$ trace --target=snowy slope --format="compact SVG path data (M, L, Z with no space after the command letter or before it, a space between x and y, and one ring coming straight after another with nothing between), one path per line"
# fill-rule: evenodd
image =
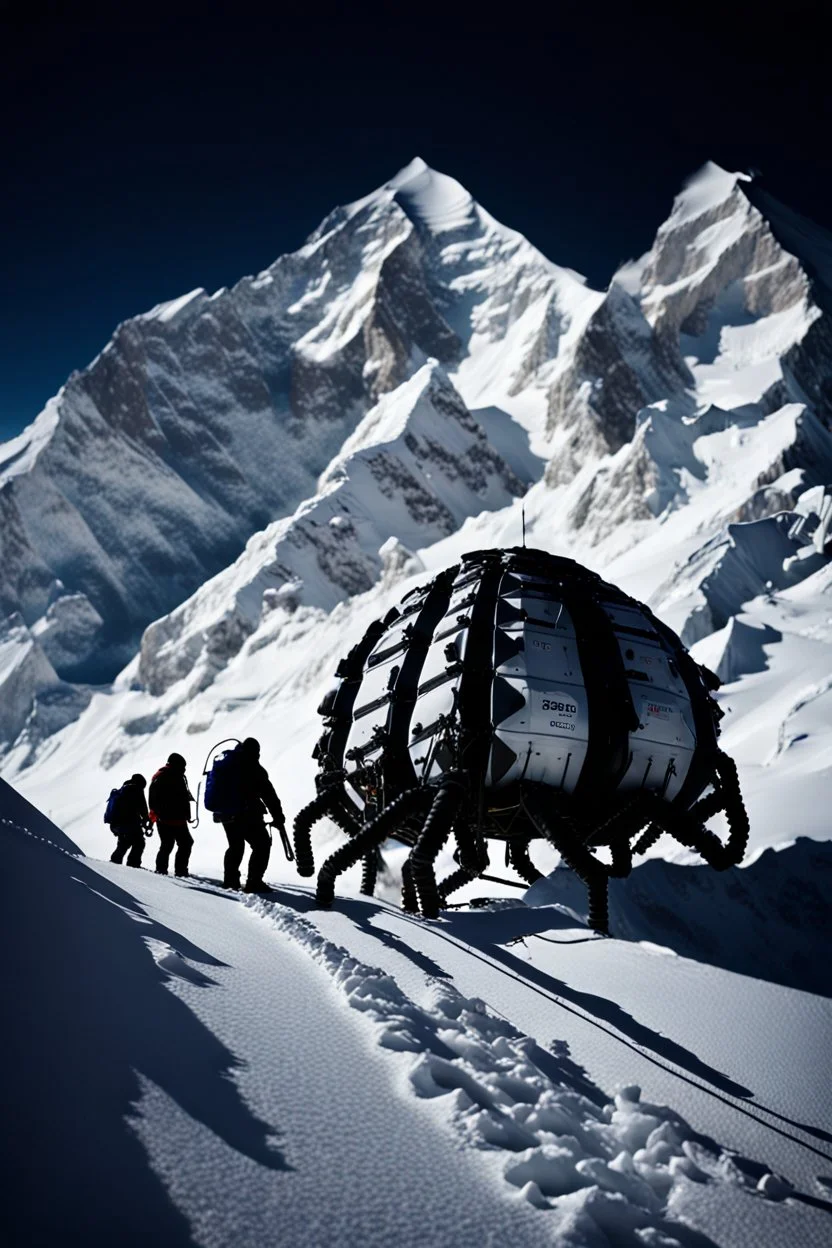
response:
M726 715L723 726L725 748L737 758L752 819L751 851L801 835L828 838L826 811L832 741L829 669L829 564L812 546L789 534L804 520L811 526L820 491L807 496L804 515L733 525L723 544L702 540L693 505L671 513L664 523L642 522L643 540L607 562L578 533L559 538L554 493L535 489L525 498L530 539L538 544L551 531L553 548L580 557L640 596L653 596L665 616L679 629L698 628L695 654L730 681L720 693ZM388 549L386 568L379 583L330 610L282 598L261 612L231 657L207 670L187 667L187 657L173 645L170 658L183 663L184 676L158 693L140 685L138 659L110 691L96 693L78 721L42 746L33 765L19 770L18 782L32 797L42 796L89 852L102 853L109 834L101 822L101 797L135 768L150 775L172 748L187 756L194 785L210 747L224 737L256 734L263 743L263 754L289 814L294 815L314 791L312 751L321 723L315 711L346 648L411 588L471 547L519 541L519 504L507 511L486 513L412 559L401 546ZM207 826L196 847L202 869L218 872L223 842ZM719 476L702 494L700 512L719 515L730 498ZM188 626L199 644L213 626L210 615L196 613ZM30 748L24 739L9 757L9 771L24 764ZM679 853L678 845L659 843L657 853ZM619 528L605 542L614 549L623 536ZM743 554L732 574L730 555L739 548ZM736 462L752 462L740 450ZM258 583L247 574L242 587ZM749 540L759 532L761 549Z
M6 1130L15 1143L4 1164L9 1199L0 1208L3 1241L13 1248L45 1243L205 1245L332 1244L534 1245L765 1248L792 1243L814 1248L827 1242L832 1182L829 1087L825 1077L830 1001L674 956L655 944L593 939L556 905L458 912L434 924L416 921L381 901L343 899L332 913L316 911L307 889L284 885L273 898L245 901L202 882L178 882L82 857L64 834L0 781L0 826L7 877L15 881L2 912L15 1016L0 1038Z

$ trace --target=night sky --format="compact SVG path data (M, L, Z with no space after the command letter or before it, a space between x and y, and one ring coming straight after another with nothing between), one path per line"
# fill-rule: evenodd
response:
M832 111L819 4L785 3L776 23L762 4L615 7L615 18L596 4L550 4L545 20L524 4L481 6L467 18L461 8L411 3L393 7L339 6L337 18L314 4L276 6L277 17L246 18L246 6L170 6L163 17L141 4L113 17L114 5L68 17L69 5L0 6L0 156L1 162L0 437L10 436L30 421L73 369L82 367L101 349L119 321L199 285L212 290L267 266L279 253L296 248L332 207L368 193L416 155L459 179L497 218L526 234L546 255L604 285L619 262L644 252L684 178L710 157L730 169L760 169L767 189L832 228Z

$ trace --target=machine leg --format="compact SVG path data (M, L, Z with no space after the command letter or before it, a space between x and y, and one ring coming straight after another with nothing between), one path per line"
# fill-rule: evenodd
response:
M465 788L460 778L449 776L443 782L435 796L418 840L409 857L413 882L417 893L422 915L427 918L437 918L440 908L440 898L435 876L435 860L450 833L453 822L465 794Z
M402 907L405 912L414 914L418 913L419 908L417 892L413 877L411 860L409 855L402 867Z
M336 791L334 800L328 814L331 819L350 837L357 836L363 827L359 820L356 809L345 795L342 785Z
M510 864L523 880L530 885L542 878L542 873L534 866L529 853L530 840L511 840L508 844L508 852Z
M587 886L589 907L588 924L593 930L608 935L608 903L607 892L609 872L603 863L598 862L587 848L572 819L564 813L559 814L559 826L551 824L535 796L528 794L524 796L526 809L541 835L550 842L561 855L564 861Z
M716 767L718 779L715 783L715 792L700 800L688 811L679 810L668 804L660 804L654 816L655 822L682 844L698 853L714 869L721 871L740 864L747 848L749 832L749 822L742 798L735 763L721 751L717 753ZM721 796L721 805L725 811L729 827L729 835L725 844L701 822L701 814L711 815L720 807L715 805L717 793Z
M300 875L306 877L314 874L314 858L311 841L311 828L321 818L329 812L334 800L334 790L329 788L321 792L297 814L294 824L294 844L296 867Z
M724 849L729 865L738 865L742 862L747 848L750 830L750 824L741 793L736 765L728 755L719 751L716 765L724 797L724 807L729 826L729 837Z
M364 854L360 893L373 897L375 890L379 866L380 853L377 847Z
M403 817L424 805L429 795L424 788L416 787L402 794L346 844L342 846L327 859L320 870L317 887L317 904L324 909L330 907L334 899L335 883L337 877L371 851L375 851L387 837L391 835Z
M454 871L439 884L438 889L440 904L444 905L450 895L459 888L477 878L477 873L470 870L464 867L459 867Z

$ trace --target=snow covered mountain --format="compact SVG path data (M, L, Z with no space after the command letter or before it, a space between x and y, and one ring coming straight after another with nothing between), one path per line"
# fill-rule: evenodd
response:
M65 595L85 596L87 628L65 645L63 623L55 611L38 644L61 677L94 679L114 673L113 663L128 658L144 625L175 606L239 553L249 536L314 493L317 480L377 398L408 380L427 356L446 364L460 361L476 338L478 352L511 388L520 388L557 354L558 338L574 336L599 299L574 275L551 264L523 239L491 219L458 184L415 161L379 191L330 215L301 249L229 290L192 292L124 323L90 366L72 377L30 428L0 450L1 563L0 613L18 612L29 628Z
M458 393L487 430L508 412L531 433L535 450L547 455L554 430L570 428L577 443L616 449L631 434L634 414L646 402L681 391L688 373L680 359L660 344L633 300L616 285L605 295L589 290L581 277L546 260L525 239L495 222L459 184L415 161L373 194L330 215L297 253L281 257L268 270L209 296L198 290L124 323L90 367L74 375L28 430L0 449L0 607L16 650L2 673L16 670L14 708L3 739L17 735L33 708L43 730L54 730L59 702L66 720L76 714L88 695L65 684L108 680L135 650L142 628L180 603L237 555L253 532L290 514L316 491L317 481L379 398L409 381L429 357L454 370Z
M593 292L575 273L551 264L520 236L499 225L453 180L416 162L371 196L332 214L299 252L212 299L202 295L129 323L129 333L157 336L152 375L176 356L180 390L144 386L163 406L171 439L181 403L192 431L202 427L201 409L183 398L187 386L216 397L240 473L270 499L270 523L254 534L255 511L229 503L243 553L147 627L133 657L112 686L96 690L69 681L69 663L117 620L73 579L7 620L0 643L5 775L61 811L66 825L89 851L107 846L97 807L122 766L151 771L172 747L196 761L221 736L258 734L291 813L309 798L319 701L346 646L421 578L472 548L519 542L521 494L530 544L580 559L653 606L725 680L725 744L738 757L752 815L752 852L799 834L827 837L823 806L832 794L832 759L828 529L832 513L832 355L828 352L832 246L824 233L775 202L746 178L708 165L680 192L648 255L620 269L607 292ZM239 361L196 350L218 309L227 309L308 385L255 419L229 392ZM68 416L24 433L3 489L32 493L72 420ZM188 544L192 518L170 536L170 558ZM213 570L201 546L195 583ZM153 534L160 513L148 504L141 512ZM136 564L141 577L154 565L147 546ZM194 463L202 464L203 443L193 436ZM206 870L219 851L204 843ZM142 610L157 612L142 590ZM244 428L264 435L250 445Z

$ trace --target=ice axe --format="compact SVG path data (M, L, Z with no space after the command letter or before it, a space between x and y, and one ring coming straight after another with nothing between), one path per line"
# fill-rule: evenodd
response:
M279 825L273 821L270 824L270 840L271 838L271 829L277 827L281 840L283 848L287 861L292 862L295 856L285 825Z

